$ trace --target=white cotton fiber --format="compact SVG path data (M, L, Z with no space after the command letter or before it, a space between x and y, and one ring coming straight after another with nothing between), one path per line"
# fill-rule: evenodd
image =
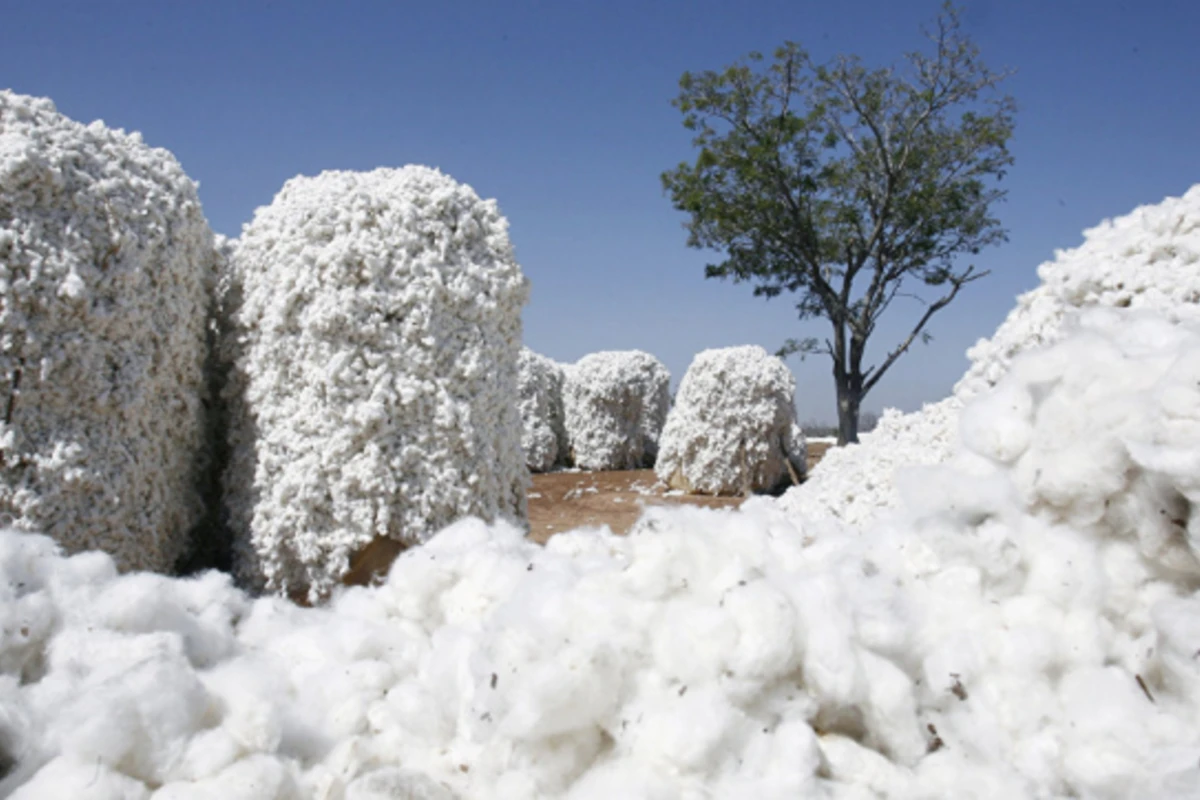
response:
M1059 340L1063 322L1074 310L1098 306L1154 310L1172 317L1193 318L1200 312L1200 186L1195 186L1181 197L1168 198L1158 204L1139 207L1128 215L1108 220L1084 232L1084 243L1075 249L1057 251L1055 259L1038 267L1041 286L1017 298L1017 305L990 339L979 341L968 353L972 366L954 390L964 400L997 383L1016 354Z
M522 422L522 445L527 465L532 472L547 472L565 461L568 449L563 407L563 393L564 371L560 364L527 348L521 348L518 365L519 373L520 410Z
M251 601L214 576L190 581L116 573L107 557L63 559L45 538L0 532L0 608L30 609L30 636L13 636L21 610L1 620L0 738L12 764L0 795L51 797L80 789L85 763L108 796L279 798L430 798L779 797L1190 797L1200 788L1199 552L1191 529L1200 465L1199 397L1191 399L1200 359L1200 327L1148 312L1096 308L1065 326L1057 345L1016 356L1001 383L965 406L969 432L946 463L908 470L896 513L869 527L787 515L769 498L749 498L738 510L650 507L626 537L597 528L562 533L540 547L510 523L463 519L401 554L382 585L338 590L324 608L301 608L273 595ZM997 432L1021 432L1008 445Z
M382 585L335 590L328 606L305 609L276 596L248 598L215 572L190 580L120 574L106 554L65 555L46 537L0 530L0 796L364 800L423 797L438 800L758 797L899 798L1200 797L1200 326L1185 313L1099 307L1065 318L1049 347L1015 353L992 387L931 407L910 422L891 414L889 436L929 463L867 487L858 512L801 516L766 498L749 498L738 510L650 507L624 538L597 527L563 533L539 547L511 522L463 518L401 554ZM886 502L896 510L870 524L850 524ZM895 465L899 451L875 445Z
M347 787L345 800L456 800L456 795L445 787L420 774L396 768L385 768L370 773L355 780Z
M670 375L662 363L648 353L636 351L605 351L588 355L566 369L563 391L565 419L571 463L584 469L603 470L637 469L652 466L657 456L659 437L668 412Z
M789 489L778 501L784 512L807 518L833 518L854 526L869 524L884 509L895 507L898 501L894 479L897 470L904 467L941 463L953 453L957 438L956 424L963 403L952 397L926 405L918 412L905 414L893 409L885 409L873 431L859 435L861 443L829 448L801 486Z
M1200 319L1200 185L1180 197L1168 198L1156 205L1142 207L1085 231L1082 246L1057 252L1054 260L1039 265L1040 286L1017 298L1017 305L990 339L978 341L967 353L971 366L956 386L954 396L910 414L886 410L875 430L861 437L861 445L829 449L804 486L789 491L779 502L792 514L838 518L853 524L866 523L897 502L891 479L897 467L940 463L950 457L959 435L961 404L1000 382L1015 355L1060 340L1064 323L1073 313L1093 307L1130 308L1157 311L1172 319ZM994 441L993 447L1008 448L1021 431L1003 431L985 424L983 428ZM980 431L974 421L964 419L961 424ZM976 417L990 414L977 408Z
M682 491L709 494L743 494L773 490L784 481L799 480L806 472L806 442L796 420L794 404L795 379L784 363L756 345L703 351L695 357L684 376L662 432L655 469L659 479Z
M349 557L379 537L415 543L463 515L524 517L527 476L521 445L517 371L521 332L520 313L529 293L496 205L433 169L411 166L363 173L337 172L292 179L245 229L232 258L232 273L225 296L229 321L226 355L235 364L225 393L232 407L230 463L224 481L228 518L238 542L238 569L245 580L278 591L324 594L347 572Z
M47 533L72 552L98 548L112 554L120 568L169 571L187 548L189 534L202 512L198 476L204 462L205 328L215 263L212 236L192 183L170 152L145 145L138 134L129 135L96 122L85 126L60 115L51 101L0 91L0 506L0 513L11 525Z

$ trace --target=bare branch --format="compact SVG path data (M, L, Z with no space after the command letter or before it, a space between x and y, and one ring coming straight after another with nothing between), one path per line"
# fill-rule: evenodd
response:
M952 281L952 287L949 292L930 305L906 339L895 349L889 353L887 357L875 372L864 373L863 396L866 396L882 376L899 357L904 354L924 328L932 316L951 302L966 284L986 276L990 271L974 273L972 267L966 271L962 277Z

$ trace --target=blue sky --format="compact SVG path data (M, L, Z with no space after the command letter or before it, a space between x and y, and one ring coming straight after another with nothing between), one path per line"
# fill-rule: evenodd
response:
M659 173L693 154L678 112L670 104L683 71L722 68L753 49L768 51L786 39L798 40L818 58L856 52L869 64L886 65L920 44L919 27L937 15L939 3L917 0L626 2L223 2L57 2L43 0L0 4L0 87L51 98L70 117L141 131L149 143L171 149L196 181L213 228L232 235L293 175L419 163L435 166L499 202L534 293L525 314L526 344L563 362L597 350L637 348L653 352L680 378L696 351L753 342L774 350L789 336L824 335L827 322L798 323L786 297L768 302L751 296L749 286L702 279L710 254L686 249L682 218L661 191ZM1011 240L976 259L994 274L972 286L931 324L935 340L900 359L864 405L910 409L945 395L966 366L964 349L996 328L1019 293L1036 286L1036 265L1080 241L1082 228L1182 191L1200 178L1200 47L1200 3L968 0L963 19L989 65L1018 70L1005 86L1020 105L1006 202L998 209ZM792 360L801 420L833 420L833 392L827 359ZM895 305L878 335L878 350L891 345L918 309Z

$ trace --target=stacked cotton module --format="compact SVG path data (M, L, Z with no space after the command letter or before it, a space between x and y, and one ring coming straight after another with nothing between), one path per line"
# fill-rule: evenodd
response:
M585 356L566 371L563 391L566 428L572 464L585 469L600 470L636 469L653 466L658 450L658 440L668 412L670 375L663 364L647 352L634 351L604 351Z
M1059 340L1065 319L1082 309L1106 307L1154 310L1174 318L1193 319L1200 315L1200 186L1193 187L1183 196L1140 208L1125 216L1106 221L1084 233L1084 243L1076 248L1057 252L1055 259L1039 266L1040 286L1018 298L1017 305L990 339L978 342L967 354L972 364L955 388L954 396L912 414L885 412L876 430L861 437L861 445L829 450L803 487L789 491L780 502L789 512L811 517L831 517L855 524L865 523L898 502L891 475L900 466L940 463L950 456L957 438L961 405L1005 376L1014 355Z
M204 461L205 331L214 266L213 236L199 205L195 185L168 151L147 146L139 136L94 123L85 126L60 115L51 101L2 91L0 95L0 517L19 528L46 532L71 552L101 548L112 555L121 569L170 570L187 549L189 532L202 512L198 475Z
M593 528L561 534L541 548L508 523L463 520L400 556L383 585L340 590L326 608L300 608L276 597L248 598L217 572L186 580L143 574L119 576L104 554L61 557L47 538L0 533L0 796L31 800L49 797L194 798L355 798L870 797L1195 797L1200 791L1200 646L1200 560L1200 329L1149 312L1098 310L1061 332L1058 345L1015 356L1005 378L965 408L962 445L948 464L905 473L900 513L851 537L836 525L786 516L770 500L750 499L740 511L652 508L626 538Z
M415 544L461 516L523 520L528 476L521 447L517 370L521 336L520 314L529 286L514 258L505 221L494 204L434 169L411 166L363 173L331 172L289 180L269 207L260 208L245 229L232 259L233 273L225 294L229 322L227 359L234 367L227 383L232 449L224 481L228 518L238 543L237 568L244 581L275 591L321 597L347 574L352 558L380 542Z
M658 478L677 490L710 494L743 494L772 490L785 481L799 481L806 471L806 443L796 419L794 404L795 379L783 362L756 345L703 351L695 357L683 378L663 430L655 469Z
M527 348L521 348L518 370L520 414L522 421L522 446L528 468L534 472L545 472L564 462L568 450L563 407L563 391L564 373L561 365Z

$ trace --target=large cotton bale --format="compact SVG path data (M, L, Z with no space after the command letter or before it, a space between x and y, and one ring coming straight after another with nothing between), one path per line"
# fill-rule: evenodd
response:
M670 375L664 365L649 353L635 351L605 351L585 356L566 370L563 395L566 427L572 463L584 469L603 470L635 469L652 466L658 451L658 439L668 411Z
M0 439L0 517L21 529L38 529L58 540L69 553L98 548L110 553L121 569L170 570L186 548L190 531L202 512L197 477L204 459L205 331L214 266L213 236L200 207L195 185L168 151L146 146L139 135L111 129L98 122L85 126L60 115L51 101L0 91Z
M706 350L695 357L682 380L675 401L662 432L655 474L670 486L687 492L724 495L769 491L786 482L798 482L806 470L806 445L794 408L795 377L782 361L757 345Z
M245 229L232 260L233 278L227 292L230 355L236 362L225 393L231 405L231 454L225 480L228 519L237 542L236 571L251 585L317 599L347 574L351 559L380 543L415 544L461 516L525 518L528 475L522 451L517 382L522 310L529 286L513 256L505 221L494 204L434 169L411 166L363 173L331 172L289 180L269 207L260 208Z
M519 379L520 411L522 422L522 446L528 468L535 472L544 472L552 469L566 459L567 445L563 407L563 389L564 373L561 365L527 348L521 348L519 359Z

